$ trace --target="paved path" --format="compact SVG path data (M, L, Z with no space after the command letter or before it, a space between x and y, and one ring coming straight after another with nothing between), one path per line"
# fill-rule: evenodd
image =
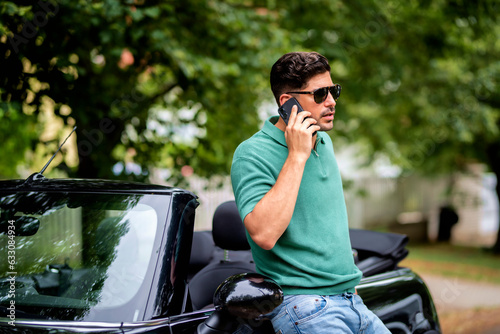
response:
M432 295L441 323L443 334L500 334L500 285L481 283L455 278L443 277L425 274L421 274L422 279L425 281Z
M455 278L443 277L425 274L421 274L422 279L425 281L430 291L437 309L441 313L446 313L452 311L469 309L474 308L481 308L500 307L500 285L476 282Z

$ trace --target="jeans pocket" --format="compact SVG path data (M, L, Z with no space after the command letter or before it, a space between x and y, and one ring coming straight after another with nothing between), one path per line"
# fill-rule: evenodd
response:
M295 314L296 319L300 322L305 321L322 313L325 309L327 305L327 301L325 297L316 295L307 295L305 296L300 296L303 298L298 299L292 304L290 304L289 310Z

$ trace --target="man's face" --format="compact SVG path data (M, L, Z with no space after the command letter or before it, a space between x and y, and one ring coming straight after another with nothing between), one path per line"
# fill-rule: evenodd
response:
M304 110L311 112L311 117L315 119L320 127L320 131L327 131L332 130L336 103L331 93L328 93L326 100L319 104L314 101L314 96L311 94L292 94L299 102ZM307 86L299 91L313 91L319 88L333 85L333 83L329 72L324 72L313 77L308 81Z

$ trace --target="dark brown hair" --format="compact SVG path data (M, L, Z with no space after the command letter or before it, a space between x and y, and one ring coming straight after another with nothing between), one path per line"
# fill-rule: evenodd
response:
M310 79L316 75L326 72L330 72L330 68L327 58L316 52L292 52L284 55L272 66L270 77L271 89L278 104L280 96L288 91L298 90L304 87Z

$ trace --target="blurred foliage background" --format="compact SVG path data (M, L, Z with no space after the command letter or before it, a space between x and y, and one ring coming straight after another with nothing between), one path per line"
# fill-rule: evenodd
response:
M369 164L379 157L385 157L404 171L420 170L425 173L443 173L462 169L470 162L484 163L500 180L500 3L496 0L425 0L393 1L357 0L352 1L318 0L287 1L277 0L185 0L181 1L49 0L28 1L0 2L0 137L2 158L0 178L20 177L39 170L74 126L78 127L71 149L65 148L51 166L51 173L77 177L135 179L147 181L154 169L162 168L170 172L165 176L172 185L183 181L186 169L206 178L229 173L232 154L236 146L259 128L266 110L276 110L268 82L270 67L283 53L294 51L319 51L331 61L333 81L344 86L336 115L334 137L346 143L355 143L364 164Z

